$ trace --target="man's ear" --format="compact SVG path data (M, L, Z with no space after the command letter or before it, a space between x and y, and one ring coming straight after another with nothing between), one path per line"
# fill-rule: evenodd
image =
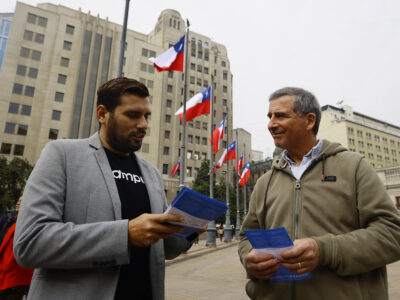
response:
M316 115L313 113L309 113L305 116L306 124L306 129L309 130L313 130L314 125L315 127L316 121Z
M106 121L108 117L109 112L105 106L103 105L99 105L96 110L97 116L99 123L103 125Z

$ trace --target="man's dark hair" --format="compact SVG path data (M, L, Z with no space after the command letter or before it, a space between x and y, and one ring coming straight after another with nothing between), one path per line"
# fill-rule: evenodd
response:
M109 112L113 112L116 106L120 105L120 96L126 94L130 94L138 96L144 98L149 96L149 92L146 86L137 80L124 77L119 77L110 80L100 86L97 91L97 106L102 105L106 107Z
M315 135L317 135L320 123L321 115L321 111L319 103L315 96L310 92L306 90L300 88L290 87L286 87L276 91L269 96L269 101L275 100L280 97L287 95L292 95L296 97L293 104L293 110L300 116L304 116L309 113L314 113L316 117L315 126L314 124L313 131Z

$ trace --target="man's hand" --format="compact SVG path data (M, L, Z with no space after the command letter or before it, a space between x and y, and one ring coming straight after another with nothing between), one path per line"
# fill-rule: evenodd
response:
M248 271L254 276L259 279L266 280L273 276L274 273L278 270L280 266L274 256L270 254L256 254L254 249L246 255L246 263Z
M183 232L183 227L164 223L169 222L183 222L183 218L179 216L170 214L143 214L138 217L129 221L129 225L128 230L129 241L133 246L142 247L150 246L155 243L160 239L170 237L174 232Z
M281 253L278 257L278 259L282 265L287 268L296 273L304 273L312 270L316 268L319 262L319 247L317 243L314 239L310 238L294 240L294 247L291 249Z

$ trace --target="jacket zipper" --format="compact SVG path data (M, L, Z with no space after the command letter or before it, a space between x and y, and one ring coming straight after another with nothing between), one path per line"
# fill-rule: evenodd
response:
M299 238L298 237L298 229L299 211L299 206L300 190L301 186L300 181L300 179L296 179L295 187L296 193L296 204L295 223L295 239ZM292 282L292 300L296 300L296 293L295 295L296 287L296 283L294 282Z

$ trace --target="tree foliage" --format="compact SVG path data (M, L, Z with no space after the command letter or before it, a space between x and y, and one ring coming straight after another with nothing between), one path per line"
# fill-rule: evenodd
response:
M195 179L192 187L192 189L205 195L210 195L210 185L209 164L209 160L203 161ZM217 185L214 175L214 189L213 198L222 202L226 203L226 181L225 176L221 176ZM236 217L237 211L236 206L236 190L232 187L232 183L230 183L229 188L229 198L230 218L231 224L234 225L236 224ZM222 214L215 222L224 224L226 216ZM240 215L242 216L243 212L241 207Z
M0 157L0 216L4 214L8 210L13 209L18 199L22 194L26 181L32 171L33 167L26 159L14 158L9 162L5 157Z

